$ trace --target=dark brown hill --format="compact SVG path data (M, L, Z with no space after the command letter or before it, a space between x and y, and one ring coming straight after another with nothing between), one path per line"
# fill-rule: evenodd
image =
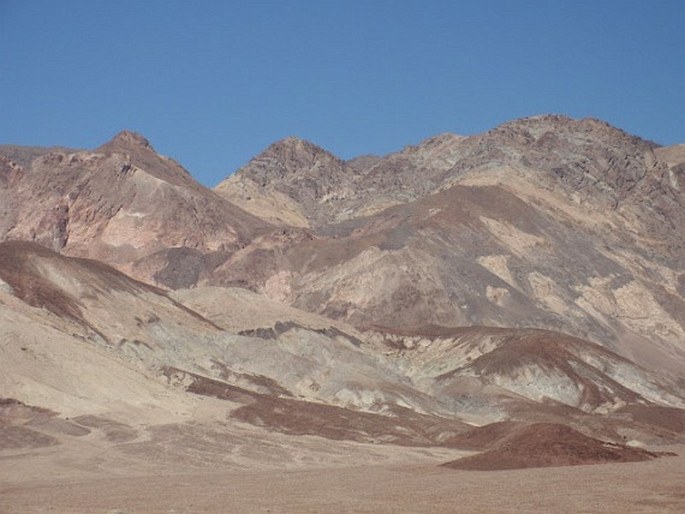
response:
M443 465L455 469L475 470L482 471L593 464L615 462L631 462L649 460L662 455L641 449L628 447L620 444L610 443L586 436L565 425L542 423L537 423L516 429L514 433L491 449L483 453L459 459Z

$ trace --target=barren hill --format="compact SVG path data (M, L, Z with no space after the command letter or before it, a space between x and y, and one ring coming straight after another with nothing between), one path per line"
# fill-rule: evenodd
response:
M156 153L147 140L132 132L122 132L110 142L93 151L53 150L42 152L20 152L0 146L0 155L6 155L0 164L0 197L4 199L0 238L33 241L68 254L103 260L144 280L169 287L179 287L194 284L205 269L251 241L256 234L269 230L269 225L219 197L199 184L177 163ZM26 156L17 162L11 158L20 154Z
M281 306L259 295L228 289L179 291L172 297L161 290L136 281L97 261L65 257L32 243L10 242L0 244L2 321L2 389L5 397L67 416L100 416L120 424L153 426L156 417L183 424L186 414L173 414L179 405L194 405L198 394L223 400L224 415L277 432L317 435L337 440L382 441L403 445L451 446L449 441L473 423L483 424L504 419L562 421L611 440L674 441L683 436L677 420L685 404L680 386L592 343L550 332L479 328L465 329L425 329L414 335L374 331L362 333L342 323ZM217 302L241 317L216 311ZM141 404L150 409L150 414L138 418ZM255 307L262 317L248 314Z
M546 116L513 121L481 135L464 138L446 134L388 156L343 163L322 150L294 139L280 142L217 187L217 191L250 210L252 200L240 195L243 190L268 205L286 205L314 230L307 238L288 228L282 241L244 249L215 270L212 280L229 282L248 277L250 286L291 305L348 321L360 327L376 324L408 328L427 323L452 326L484 325L549 328L588 338L655 368L667 367L682 376L685 357L684 247L685 220L683 176L676 151L660 148L599 121ZM326 192L309 186L325 176ZM312 155L326 155L325 159L313 161ZM253 264L257 258L261 265L255 273Z
M685 333L684 270L685 201L679 147L665 149L594 119L575 120L559 116L541 116L509 122L481 135L466 137L444 134L385 157L367 157L344 162L323 149L294 137L277 142L212 191L199 186L179 164L156 154L146 138L126 131L93 152L37 151L5 147L0 194L5 206L0 223L4 238L35 241L68 254L100 259L146 282L173 289L198 285L247 287L288 305L352 323L359 328L374 325L400 326L407 329L422 324L547 328L592 340L653 368L666 368L682 377Z
M530 425L516 431L493 449L477 455L462 458L444 465L456 469L479 470L495 470L591 464L611 462L625 462L644 461L657 457L657 454L640 449L627 447L620 444L610 444L584 435L564 425L538 423Z

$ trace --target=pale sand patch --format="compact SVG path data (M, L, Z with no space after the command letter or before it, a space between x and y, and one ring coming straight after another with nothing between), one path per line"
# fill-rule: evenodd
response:
M257 185L254 181L234 175L217 186L214 190L218 195L234 203L250 213L277 225L287 225L297 227L309 227L309 222L298 203L286 195L273 189L265 191Z
M511 256L507 255L489 255L478 257L476 260L479 264L498 277L512 286L517 287L517 283L508 267L508 261Z
M493 235L505 244L512 253L520 256L524 256L528 254L530 248L543 246L547 243L544 238L525 232L508 223L503 222L483 216L478 217Z

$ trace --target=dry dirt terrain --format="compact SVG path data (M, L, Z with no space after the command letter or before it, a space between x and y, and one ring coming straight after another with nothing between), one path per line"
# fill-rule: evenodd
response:
M440 458L427 452L422 458L402 462L402 452L396 452L399 462L385 463L359 461L345 465L274 470L228 470L190 469L179 466L172 470L145 473L128 471L124 466L102 470L96 462L75 476L68 474L55 475L49 461L39 460L44 469L42 478L23 479L3 477L0 483L0 511L16 513L37 512L177 512L519 512L586 512L590 513L627 512L682 512L685 507L685 457L679 456L646 462L502 471L464 471L447 469L436 465ZM3 468L13 465L11 460L3 459ZM671 448L683 455L683 447Z

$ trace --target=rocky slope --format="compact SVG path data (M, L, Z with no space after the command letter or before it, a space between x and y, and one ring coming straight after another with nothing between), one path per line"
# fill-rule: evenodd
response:
M66 254L103 260L142 279L168 287L182 287L195 283L205 270L237 249L246 245L258 234L269 229L269 225L219 197L197 183L178 163L157 154L144 137L123 131L110 142L93 151L53 150L39 152L29 149L21 151L14 147L0 147L0 197L3 201L0 238L33 241Z
M667 367L682 376L685 357L684 275L685 191L677 147L663 149L594 119L574 120L557 116L542 116L510 122L481 135L465 138L446 134L382 158L363 158L345 164L311 145L291 139L280 142L217 187L217 191L248 209L251 201L238 193L244 187L257 190L262 202L284 197L314 231L308 236L285 228L283 240L238 252L214 272L214 280L231 281L250 276L251 286L281 301L362 326L381 324L408 328L427 323L454 326L474 324L548 328L590 339L655 368ZM326 192L313 188L312 175L326 176ZM312 155L327 155L316 161Z
M476 328L454 331L432 327L413 335L373 331L362 333L344 324L282 306L253 293L229 289L178 291L173 295L134 280L97 261L68 258L32 243L0 243L0 353L0 387L8 401L51 411L44 427L7 420L14 442L22 426L36 434L22 432L33 444L54 437L56 430L79 432L90 417L125 439L136 439L141 429L154 432L159 424L189 422L208 399L212 419L226 419L229 427L239 422L254 425L253 429L364 442L382 442L408 446L462 447L459 436L470 427L504 420L561 422L607 440L648 443L676 441L683 437L683 393L680 386L591 343L550 332ZM250 309L264 313L259 319L249 315ZM66 418L84 419L76 426Z

